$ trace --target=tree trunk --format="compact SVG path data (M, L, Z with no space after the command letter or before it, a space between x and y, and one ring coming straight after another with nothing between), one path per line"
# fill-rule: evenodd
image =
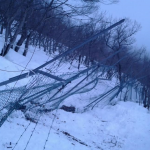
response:
M5 49L7 48L8 44L8 36L10 31L10 27L9 22L6 27L5 36L5 40L4 45L2 51L0 55L3 56L7 55L5 53Z
M21 45L22 45L26 38L27 37L22 35L20 39L19 40L16 45L15 50L17 53L19 50Z
M23 43L27 37L27 30L25 26L27 25L24 25L22 33L20 38L16 45L15 50L17 53L19 51L20 47Z
M25 44L25 48L23 54L23 56L26 56L27 55L29 43L32 33L30 33L27 37Z
M3 22L1 26L0 34L3 34L3 31L4 27Z
M6 49L4 46L3 51L3 56L5 56L7 54L11 47L14 43L16 40L17 36L19 33L21 29L22 28L25 21L25 20L27 13L27 9L26 12L25 12L21 21L17 29L16 30L14 35L12 39L11 39L9 44L7 44Z

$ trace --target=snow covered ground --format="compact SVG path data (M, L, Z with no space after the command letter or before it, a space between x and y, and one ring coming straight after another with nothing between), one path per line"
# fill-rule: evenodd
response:
M24 150L27 145L27 150L40 150L44 149L44 145L47 150L51 149L60 150L94 150L98 149L109 150L109 149L116 150L149 150L150 146L150 140L149 136L150 132L150 128L149 124L150 120L150 115L147 110L135 103L131 102L118 102L118 104L114 106L109 105L102 109L96 108L87 112L83 113L72 113L61 110L56 111L40 116L40 120L39 120L37 125L26 120L21 112L15 112L0 129L0 149L3 150L14 148L14 145L16 150ZM48 140L46 146L45 145L45 140Z
M18 150L48 150L52 149L57 150L98 150L96 149L105 150L150 150L150 137L149 139L150 131L150 115L149 111L144 108L137 103L133 102L123 102L119 100L112 105L108 105L101 107L101 105L97 105L93 110L90 109L85 112L81 110L84 105L85 107L85 102L96 93L102 92L106 90L111 86L115 85L115 80L111 81L101 81L99 86L94 89L90 92L82 94L78 94L69 97L61 104L72 105L78 108L75 113L67 112L60 109L42 114L36 114L34 122L28 120L27 121L22 111L15 111L8 119L3 125L0 129L0 150L5 150L9 149ZM0 75L0 82L7 80L15 75L19 75L26 66L26 71L33 69L40 65L44 63L51 58L43 52L43 51L33 47L30 47L30 50L26 58L21 55L21 52L17 53L12 50L7 54L5 58L0 57L1 68ZM70 72L69 65L66 64L65 66L61 66L57 74L66 72ZM28 79L20 81L17 86L21 86L25 84ZM76 68L71 67L73 72Z

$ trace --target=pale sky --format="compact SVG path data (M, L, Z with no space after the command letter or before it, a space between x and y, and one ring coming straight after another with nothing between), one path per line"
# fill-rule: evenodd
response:
M139 23L140 23L142 27L140 31L136 34L136 45L140 47L143 46L145 46L148 51L150 51L150 0L120 0L120 2L116 4L108 5L102 5L101 3L100 10L105 10L107 11L107 15L112 15L113 18L129 18L133 20L135 20Z

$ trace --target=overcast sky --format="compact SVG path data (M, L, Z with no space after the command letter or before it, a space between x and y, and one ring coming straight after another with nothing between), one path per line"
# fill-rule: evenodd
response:
M116 4L108 5L101 5L100 9L102 10L106 10L108 15L112 15L115 19L115 17L120 18L125 18L127 17L133 19L131 20L136 20L137 22L141 24L142 28L141 29L137 34L136 36L137 42L136 41L137 46L145 46L148 51L150 51L150 0L120 0L120 2Z

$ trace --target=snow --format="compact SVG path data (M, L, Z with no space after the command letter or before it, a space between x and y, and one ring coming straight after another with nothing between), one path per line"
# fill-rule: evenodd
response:
M150 120L150 115L147 110L135 103L131 102L124 102L120 101L117 105L113 106L111 105L107 106L102 109L97 108L88 111L84 113L74 113L66 112L62 110L58 110L41 116L41 118L35 130L27 148L29 150L31 149L40 150L44 148L45 141L47 138L49 130L52 124L52 128L46 145L46 149L50 149L67 150L65 149L73 150L84 149L82 150L100 149L109 150L107 149L118 150L122 149L125 150L131 150L135 149L140 150L149 150L150 142L149 136L150 130L149 122ZM29 123L29 121L25 120L24 116L19 111L14 113L0 129L0 136L1 142L0 149L5 150L11 141L13 147ZM32 123L27 130L23 135L15 149L17 150L24 149L31 134L36 124ZM55 115L55 119L53 125L52 122Z
M94 150L98 149L103 150L150 150L150 137L149 139L150 131L150 115L149 111L137 103L128 101L127 102L119 101L122 99L116 98L111 104L105 103L104 105L100 104L93 109L88 109L87 111L83 111L83 107L90 103L97 95L102 93L108 90L116 85L116 81L114 77L112 81L106 80L100 80L98 85L93 90L86 93L79 93L69 97L59 105L76 106L76 113L67 112L63 110L59 109L49 112L41 114L32 114L33 123L26 119L24 113L21 111L14 111L0 129L0 150L14 149L17 150L44 150L44 146L46 150L52 149L59 150ZM26 71L33 69L44 63L52 58L39 49L31 46L27 57L22 56L22 52L17 53L12 50L10 50L6 57L0 57L1 66L0 69L11 71L20 71L18 72L10 72L0 71L0 82L7 80L10 78L20 74L22 69L23 71L26 66ZM76 63L71 66L66 62L65 65L61 65L59 69L53 73L57 75L68 72L77 72ZM20 81L17 86L22 86L29 80L27 79ZM136 101L133 96L131 101ZM74 81L72 86L76 84ZM10 84L11 87L14 84Z

